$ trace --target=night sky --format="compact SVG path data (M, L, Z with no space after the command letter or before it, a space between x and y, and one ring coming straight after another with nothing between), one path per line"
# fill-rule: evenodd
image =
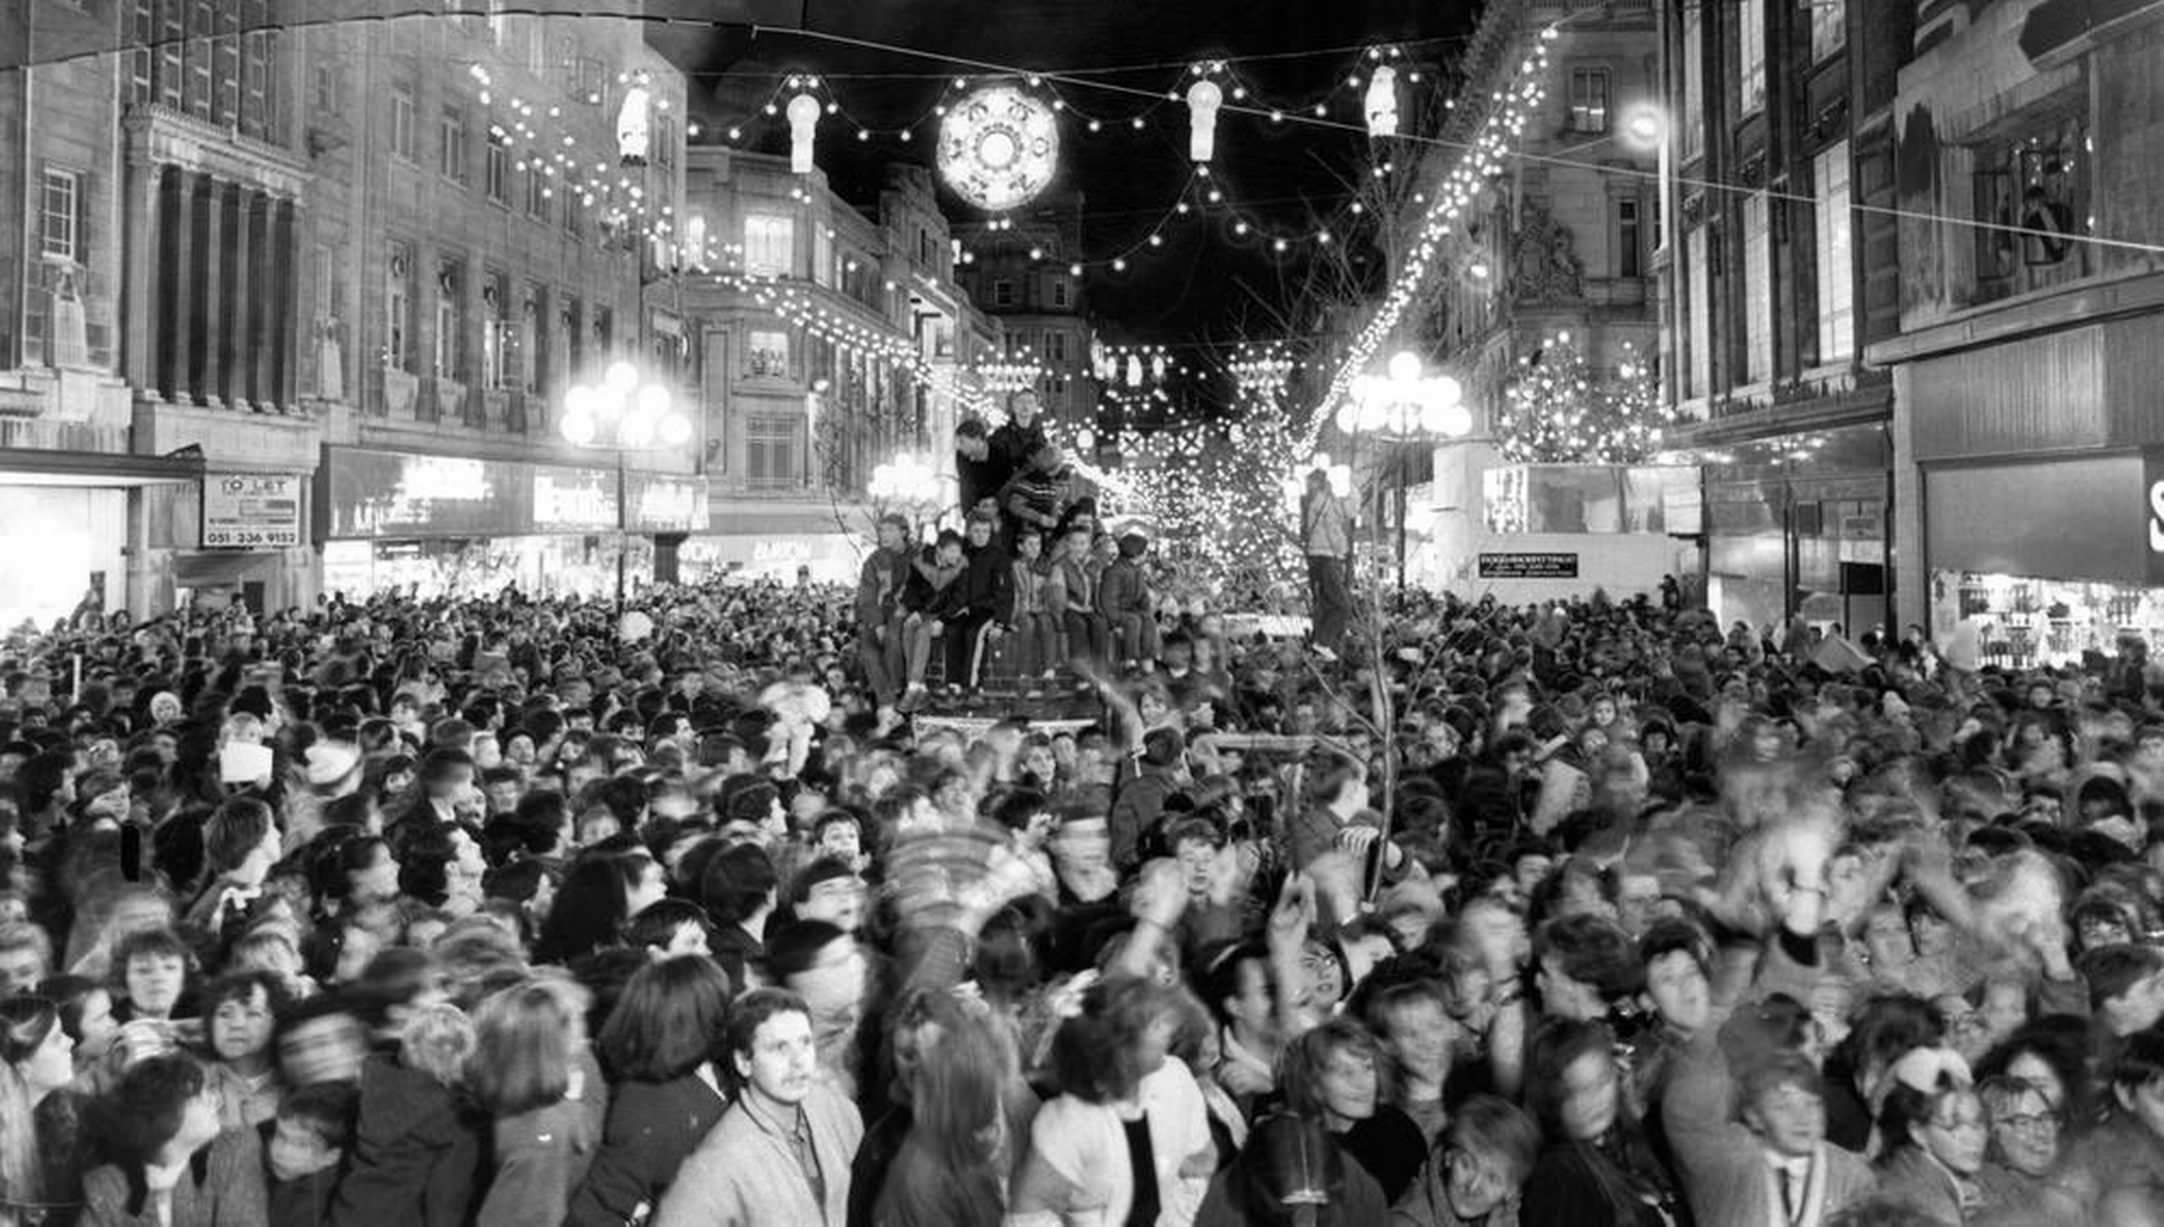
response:
M805 25L816 32L1045 72L1211 58L1228 59L1376 43L1403 43L1409 58L1447 66L1476 16L1471 0L866 0L806 0ZM1296 296L1302 247L1283 258L1233 232L1231 222L1185 219L1165 230L1166 246L1139 252L1126 273L1092 272L1089 305L1112 340L1178 344L1271 334L1271 309ZM860 123L894 128L926 114L958 74L980 75L938 59L853 47L783 31L668 29L651 30L649 39L692 75L693 109L709 140L764 101L782 72L830 73L835 95ZM1085 259L1105 259L1144 239L1189 178L1186 107L1167 103L1136 133L1123 123L1149 100L1085 87L1061 88L1073 106L1123 120L1095 136L1071 115L1063 124L1063 176L1037 208L1080 192L1085 203ZM1216 174L1227 194L1268 225L1309 229L1313 218L1338 215L1348 197L1342 184L1365 165L1367 141L1354 133L1227 113L1219 122ZM838 191L860 206L875 202L880 166L895 160L930 161L932 127L926 124L909 145L886 138L863 144L837 122L822 126L817 157ZM1359 54L1349 52L1236 64L1261 101L1313 102L1354 67ZM1159 91L1186 86L1172 67L1090 76L1090 80ZM747 125L743 145L777 153L788 148L784 122ZM1354 92L1340 89L1331 119L1358 123ZM959 221L975 216L967 206L943 195L948 214ZM846 74L897 74L879 79L850 79Z

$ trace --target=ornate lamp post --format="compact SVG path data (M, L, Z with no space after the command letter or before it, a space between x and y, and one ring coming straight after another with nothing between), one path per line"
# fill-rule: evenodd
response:
M618 548L615 603L620 616L624 606L630 528L627 459L632 452L681 449L692 440L691 419L674 407L672 393L664 384L643 382L639 371L628 362L611 363L599 384L577 384L567 390L559 431L574 448L613 451L616 463Z
M1419 355L1406 351L1392 356L1383 375L1361 375L1352 381L1350 399L1338 408L1334 422L1350 443L1355 463L1363 436L1390 444L1403 444L1425 439L1459 439L1469 434L1473 424L1459 381L1447 374L1425 374ZM1404 467L1401 456L1397 469L1398 522L1397 553L1400 590L1404 585L1406 531Z

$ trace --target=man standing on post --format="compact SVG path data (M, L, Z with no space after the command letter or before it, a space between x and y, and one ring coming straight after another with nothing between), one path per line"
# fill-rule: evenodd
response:
M1313 643L1319 654L1333 661L1341 650L1352 610L1347 574L1352 548L1352 516L1345 500L1331 491L1329 475L1321 469L1310 470L1301 504L1301 541L1308 568Z
M991 435L982 419L971 415L957 425L955 435L955 463L961 515L965 521L977 508L980 501L995 497L1013 474L1012 468L1004 466L990 446Z
M881 707L893 706L900 694L904 679L905 663L900 596L909 575L908 521L899 514L882 514L876 526L877 548L866 558L861 570L856 599L856 623L859 635L859 660Z

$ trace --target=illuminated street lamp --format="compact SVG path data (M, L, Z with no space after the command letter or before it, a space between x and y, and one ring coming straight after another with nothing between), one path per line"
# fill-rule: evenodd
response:
M1418 355L1401 351L1390 360L1385 376L1364 375L1353 379L1350 399L1338 409L1335 420L1340 431L1347 435L1380 435L1402 440L1426 434L1461 439L1472 429L1471 413L1463 403L1463 389L1457 380L1447 375L1424 376Z
M866 491L877 509L896 511L906 516L914 529L921 520L936 515L958 497L956 478L940 473L930 458L911 452L901 452L890 461L874 467Z
M1334 421L1356 452L1363 437L1402 444L1424 438L1463 439L1473 426L1471 412L1464 403L1462 384L1448 374L1425 375L1419 355L1405 350L1392 356L1383 375L1363 375L1352 380L1351 398L1338 408ZM1400 590L1404 585L1406 540L1405 507L1405 470L1401 459L1397 469L1398 522L1397 549ZM1350 486L1350 468L1345 485Z
M613 451L616 459L618 548L616 588L616 608L621 615L626 595L626 572L630 530L627 459L632 452L681 449L692 440L692 422L674 406L672 392L663 384L643 383L637 368L621 360L607 367L599 384L575 384L567 390L559 428L563 438L575 448Z

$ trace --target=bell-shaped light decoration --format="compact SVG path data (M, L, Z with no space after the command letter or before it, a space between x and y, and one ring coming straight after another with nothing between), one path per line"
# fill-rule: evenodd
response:
M1129 386L1140 387L1143 382L1143 368L1140 357L1131 355L1127 363L1127 382Z
M1370 138L1395 137L1399 130L1399 114L1396 73L1392 67L1385 65L1375 69L1371 75L1365 95L1365 110Z
M1213 81L1206 78L1193 83L1187 94L1187 102L1190 112L1190 155L1193 162L1207 164L1214 158L1216 125L1223 98L1222 88Z
M646 164L650 150L650 121L651 91L641 83L627 90L617 118L617 136L621 164L628 166L642 166Z
M792 141L791 165L793 174L810 174L814 168L814 144L816 127L823 110L818 100L809 94L799 94L789 102L786 112L791 131Z

